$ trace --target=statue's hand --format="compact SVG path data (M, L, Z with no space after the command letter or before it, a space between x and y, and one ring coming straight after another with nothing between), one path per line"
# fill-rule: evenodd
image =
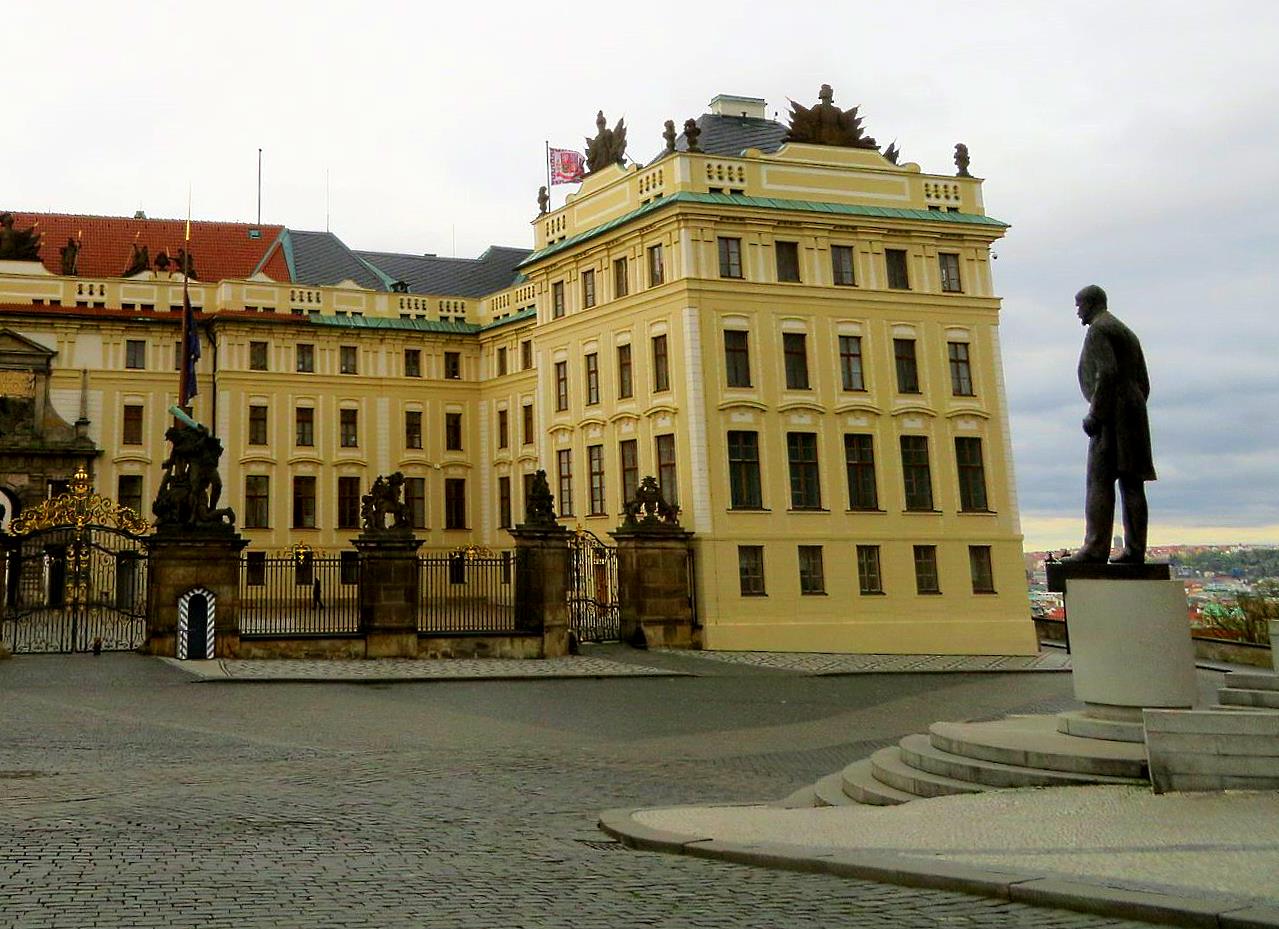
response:
M1084 419L1082 423L1083 431L1090 437L1096 436L1101 431L1101 424L1098 418L1090 413Z

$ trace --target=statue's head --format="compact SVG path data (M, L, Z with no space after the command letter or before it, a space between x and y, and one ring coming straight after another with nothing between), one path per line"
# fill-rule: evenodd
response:
M833 90L829 84L823 84L819 92L819 100L823 103L830 104L833 100Z
M598 111L596 121L597 129L602 132L606 126L606 119L602 111L603 110Z
M1105 292L1099 285L1087 285L1076 294L1075 299L1077 314L1084 325L1090 323L1098 314L1107 310L1107 297Z

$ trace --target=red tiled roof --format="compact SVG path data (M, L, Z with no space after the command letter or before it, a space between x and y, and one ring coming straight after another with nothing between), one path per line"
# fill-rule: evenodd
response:
M61 274L60 248L66 245L68 238L77 238L81 244L76 273L82 277L120 277L128 266L133 242L147 246L152 262L163 251L176 261L177 250L184 246L185 220L19 212L14 211L15 225L22 229L34 225L43 234L40 255L43 264L53 274ZM208 282L249 277L282 231L283 226L201 221L192 221L190 250L198 280ZM282 282L292 281L283 254L277 249L262 271L273 279ZM260 230L260 237L250 238L250 230Z

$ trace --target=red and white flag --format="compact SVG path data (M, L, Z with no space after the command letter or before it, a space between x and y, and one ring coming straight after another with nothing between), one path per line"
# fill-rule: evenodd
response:
M550 181L552 185L578 182L583 179L585 172L585 156L577 151L549 148L548 152Z

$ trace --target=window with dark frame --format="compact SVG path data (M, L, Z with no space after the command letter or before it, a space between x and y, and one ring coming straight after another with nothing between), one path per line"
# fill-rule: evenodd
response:
M531 340L526 340L521 342L521 370L530 370L533 366L533 348Z
M296 371L300 373L313 373L315 369L314 364L314 344L301 343L295 346L295 351Z
M358 351L357 346L345 346L340 346L339 355L339 370L341 374L351 374L353 375L358 373Z
M268 528L269 514L269 475L245 475L244 508L244 519L243 524L245 528Z
M409 477L405 479L404 490L405 505L408 509L410 526L415 529L423 529L427 527L426 516L426 479L422 477Z
M844 391L865 391L861 337L854 335L839 335L838 342L840 359L841 385Z
M421 349L404 349L404 364L405 376L410 377L418 378L422 376L421 362Z
M339 426L340 446L344 448L358 448L358 410L345 408L339 410Z
M556 392L556 411L566 411L569 405L568 392L567 361L557 361L554 365Z
M498 480L498 528L512 528L512 510L511 479L507 476L500 476Z
M974 391L971 371L968 342L948 342L948 358L951 377L953 395L960 396L974 396Z
M496 358L497 376L505 376L508 372L508 348L503 346L496 349Z
M116 502L120 505L128 508L139 514L143 513L143 475L122 474L117 477L117 489Z
M619 399L629 398L633 396L633 375L631 347L630 343L617 346L618 392Z
M573 517L572 484L572 453L570 449L557 450L558 505L558 512L561 517Z
M421 411L407 410L405 414L405 449L423 449L423 415Z
M502 409L498 411L498 449L506 449L509 447L509 414L507 409Z
M589 308L594 307L596 303L595 272L593 269L588 269L581 272L582 299L584 308Z
M842 245L831 245L832 275L833 284L837 286L855 286L855 279L853 255L853 247Z
M905 394L916 394L920 393L916 352L916 343L915 339L894 338L894 353L898 392Z
M927 436L903 435L900 439L900 443L906 511L930 512L934 510Z
M663 246L659 244L647 248L649 283L650 288L664 283L664 271Z
M914 565L917 590L917 594L940 594L936 546L932 545L914 545L913 549Z
M978 437L955 437L955 447L959 486L960 510L966 512L989 512L983 461L982 440Z
M359 528L360 504L360 478L353 476L340 476L338 480L337 493L337 529L352 529Z
M619 451L621 486L621 502L623 511L626 504L634 499L638 488L639 481L638 444L637 440L631 439L619 441Z
M766 596L764 569L764 547L760 545L738 545L740 595L744 597L749 596Z
M565 314L564 283L563 281L552 282L552 315L554 319L562 318Z
M316 528L316 478L312 476L295 476L293 480L292 495L293 511L292 528Z
M750 388L751 378L749 352L749 336L746 331L734 330L724 330L724 341L725 363L728 388Z
M798 550L800 589L802 595L817 595L825 593L822 545L799 545Z
M873 435L869 434L851 433L844 435L844 441L850 510L878 511L877 484L874 458Z
M462 420L462 412L446 412L445 417L445 449L449 451L463 451Z
M297 407L295 411L295 446L300 447L314 447L314 409L310 407Z
M143 340L126 340L125 349L125 369L146 369L146 342Z
M884 252L888 286L891 289L899 289L906 290L910 289L910 283L908 269L908 256L906 251L901 249L885 248Z
M614 287L614 298L621 298L627 296L629 292L629 284L628 261L626 257L621 257L614 260L613 265Z
M790 282L797 283L801 282L798 246L797 242L776 241L774 245L777 278L778 282Z
M466 482L465 478L446 478L444 482L445 500L445 530L451 530L467 529Z
M176 341L174 344L174 359L173 370L177 371L181 370L182 362L182 345L181 341Z
M962 293L959 255L952 253L938 253L941 288L944 293Z
M655 436L655 443L657 466L657 475L659 487L665 500L672 506L678 506L678 490L677 481L675 436L671 434Z
M787 444L791 492L791 509L798 510L821 509L821 502L816 433L798 432L787 432Z
M588 458L589 500L589 515L596 516L605 515L605 482L603 445L592 445L587 447Z
M876 545L857 545L856 551L859 585L859 593L863 595L880 594L884 593L880 568L880 547Z
M264 341L250 341L249 346L249 369L255 371L268 371L268 343Z
M127 404L123 408L122 431L121 445L141 445L143 441L143 405Z
M445 379L461 379L461 352L446 351L443 353L444 367L444 375Z
M783 348L786 388L790 390L805 390L810 389L806 347L806 334L788 332L783 334Z
M599 370L598 353L590 353L585 356L586 405L597 405L600 401Z
M734 509L763 509L760 470L758 432L730 430L727 434L727 442L730 485L730 507Z
M738 279L743 278L741 258L741 238L723 237L718 237L719 270L721 278L734 278Z
M991 594L996 593L993 576L993 571L991 547L986 545L969 545L969 552L970 564L973 594Z
M247 444L251 446L264 446L268 444L268 409L266 405L251 404L249 408L248 425L248 437Z
M669 390L669 375L667 345L667 338L665 334L652 337L651 343L653 368L653 390L657 392Z
M534 443L534 421L533 408L532 404L526 404L521 407L522 413L522 445L529 445Z

